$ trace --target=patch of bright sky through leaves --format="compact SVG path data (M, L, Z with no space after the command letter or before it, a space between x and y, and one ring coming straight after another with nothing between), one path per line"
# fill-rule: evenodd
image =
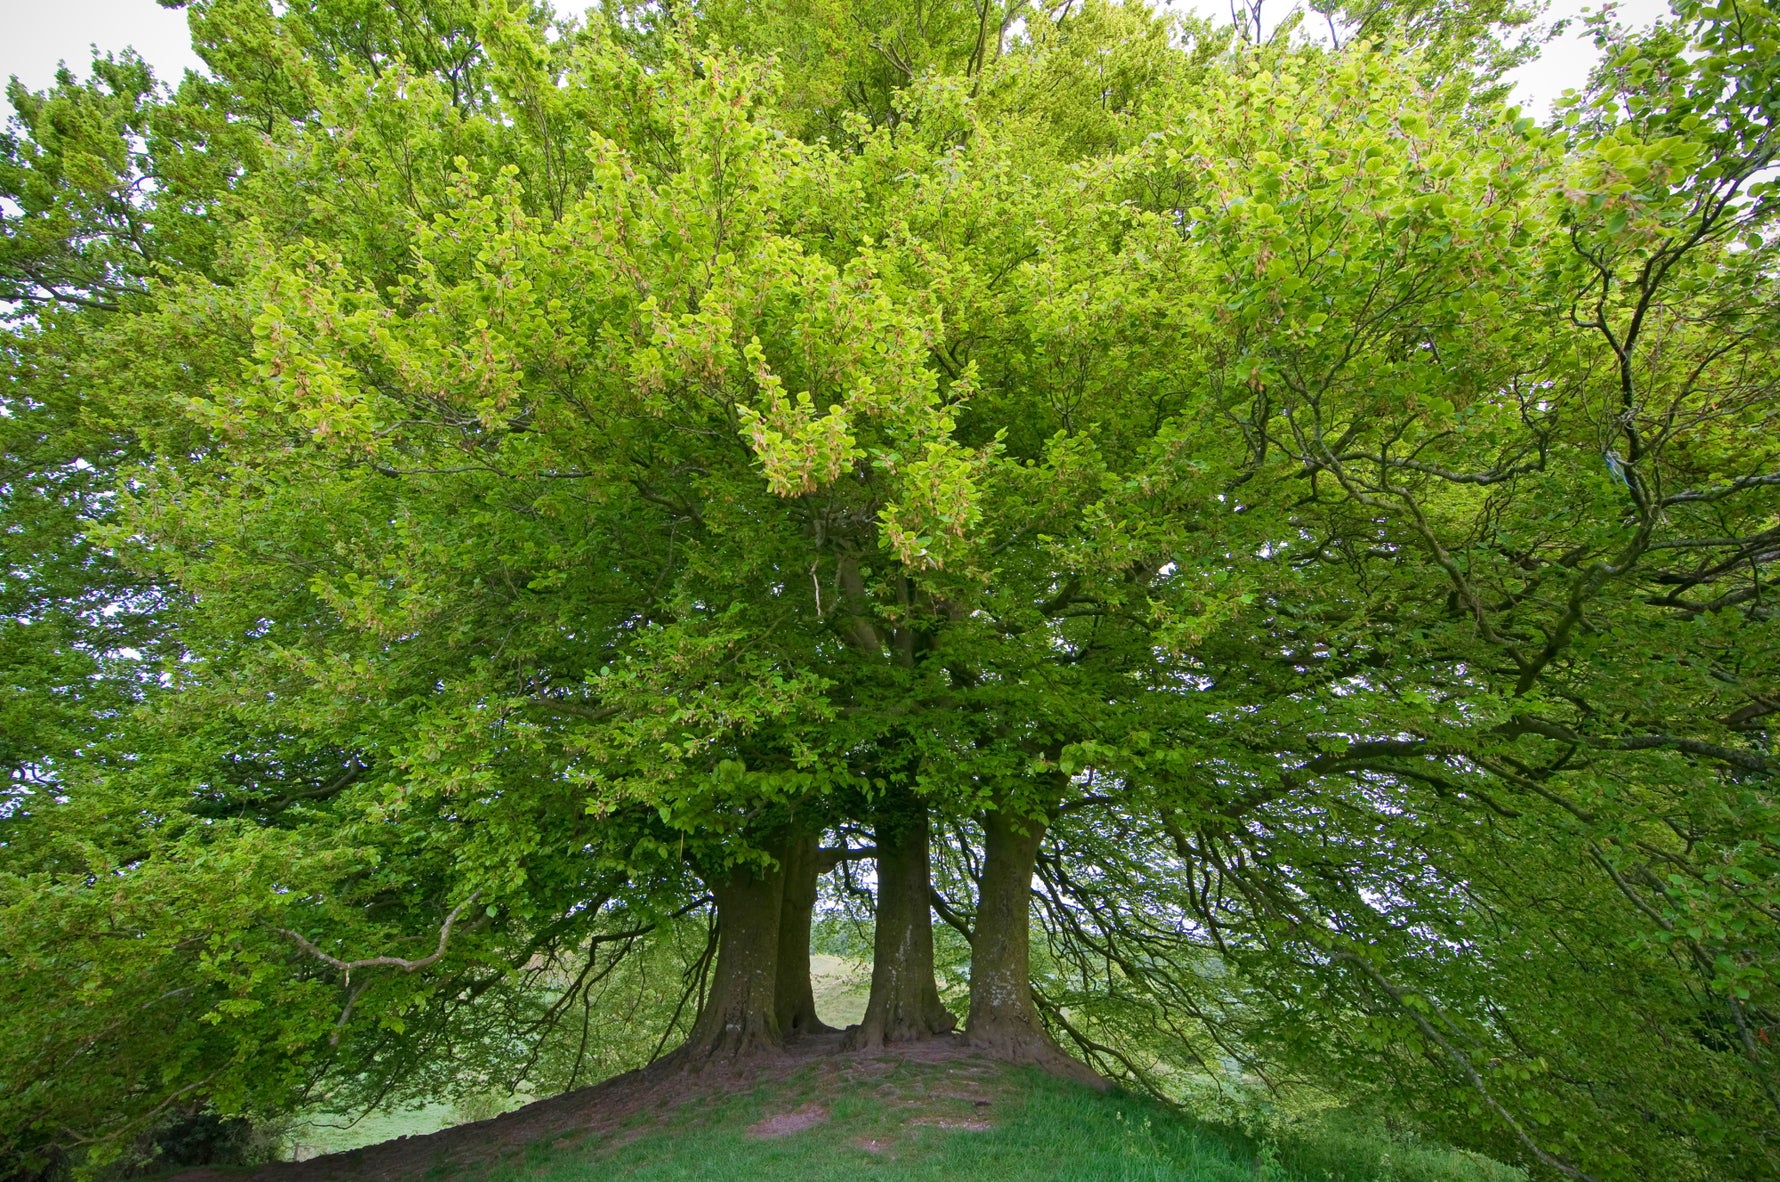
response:
M0 0L0 77L18 76L30 89L43 89L52 83L58 61L65 61L84 77L93 46L104 52L134 47L153 67L158 77L175 81L186 68L200 69L203 65L190 48L183 11L164 9L152 0ZM1550 42L1538 60L1514 72L1517 99L1527 113L1542 117L1564 89L1582 86L1596 54L1574 19L1566 34ZM1668 11L1664 0L1623 0L1617 7L1621 22L1631 26L1644 26ZM1168 0L1168 6L1229 20L1229 5L1217 0ZM1575 18L1593 5L1574 0L1556 0L1545 19ZM1284 0L1263 1L1263 25L1269 27L1294 7Z

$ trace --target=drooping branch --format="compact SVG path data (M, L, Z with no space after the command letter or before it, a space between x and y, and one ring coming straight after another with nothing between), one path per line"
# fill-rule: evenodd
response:
M1495 1096L1468 1057L1456 1048L1429 1020L1420 1007L1410 1003L1408 995L1363 958L1345 950L1333 950L1331 958L1355 966L1394 1002L1399 1011L1407 1015L1429 1041L1436 1045L1466 1077L1485 1104L1501 1118L1520 1143L1542 1164L1580 1182L1597 1182L1594 1176L1548 1152L1529 1135L1521 1124Z
M284 928L274 929L291 940L303 951L340 971L346 984L350 984L351 974L356 969L379 967L393 967L409 973L421 971L439 962L446 953L452 929L462 914L476 902L481 890L476 890L448 914L440 930L436 950L428 956L415 959L390 956L383 956L347 961L330 955L296 931Z

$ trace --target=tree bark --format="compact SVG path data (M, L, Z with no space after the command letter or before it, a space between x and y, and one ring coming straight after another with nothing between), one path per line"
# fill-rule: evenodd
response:
M820 871L817 833L796 832L787 840L781 863L784 878L777 959L776 1014L782 1037L789 1039L809 1034L829 1032L833 1029L820 1021L816 1012L811 981L811 940L812 914L817 895L817 881Z
M940 1002L934 975L928 814L926 805L906 789L896 789L880 804L875 820L877 894L872 982L867 1009L861 1024L849 1031L846 1045L851 1049L872 1049L929 1038L953 1031L957 1020Z
M782 1048L783 1035L776 1003L784 875L782 864L766 870L754 864L733 867L705 876L718 911L718 951L709 989L691 1034L675 1056L691 1067L713 1060L735 1059Z
M1038 1065L1102 1087L1106 1082L1087 1066L1063 1052L1045 1028L1033 1000L1030 978L1030 901L1035 862L1047 823L1043 819L1020 817L998 807L984 814L985 858L976 923L973 933L969 1012L966 1029L968 1043L996 1058Z

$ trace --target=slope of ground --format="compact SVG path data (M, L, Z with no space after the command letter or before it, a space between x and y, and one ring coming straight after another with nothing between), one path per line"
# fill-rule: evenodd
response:
M286 1134L286 1150L299 1161L340 1153L403 1137L420 1137L524 1105L531 1097L486 1096L464 1104L437 1103L370 1112L333 1112L324 1108L304 1115L293 1123ZM862 1021L868 1000L871 972L869 960L817 953L811 956L812 992L820 1019L839 1029ZM465 1114L481 1108L478 1117Z
M179 1174L175 1182L286 1182L426 1180L430 1182L585 1182L621 1178L667 1182L838 1182L958 1179L1034 1182L1140 1182L1525 1182L1520 1172L1451 1151L1350 1138L1340 1144L1275 1147L1197 1122L1145 1099L1095 1091L1027 1069L986 1060L944 1039L897 1055L842 1054L830 1038L749 1067L744 1075L712 1071L693 1074L658 1066L481 1122L316 1159L237 1172L208 1170Z

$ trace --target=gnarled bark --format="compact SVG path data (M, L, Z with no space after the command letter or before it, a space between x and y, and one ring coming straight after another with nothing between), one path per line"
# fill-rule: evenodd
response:
M733 1059L780 1049L784 1040L777 1007L779 947L784 880L782 863L767 869L756 865L739 865L705 875L718 911L718 949L709 989L690 1036L674 1057L692 1067L713 1060Z
M777 1020L784 1039L833 1030L818 1018L813 997L810 957L812 914L817 895L817 881L821 868L817 834L797 831L786 842L781 861L784 882L779 927L776 997Z
M861 1024L848 1032L847 1047L863 1049L919 1040L950 1032L956 1027L956 1019L940 1002L935 981L930 901L931 881L927 806L905 788L886 796L875 817L877 893L872 982L867 1009Z

